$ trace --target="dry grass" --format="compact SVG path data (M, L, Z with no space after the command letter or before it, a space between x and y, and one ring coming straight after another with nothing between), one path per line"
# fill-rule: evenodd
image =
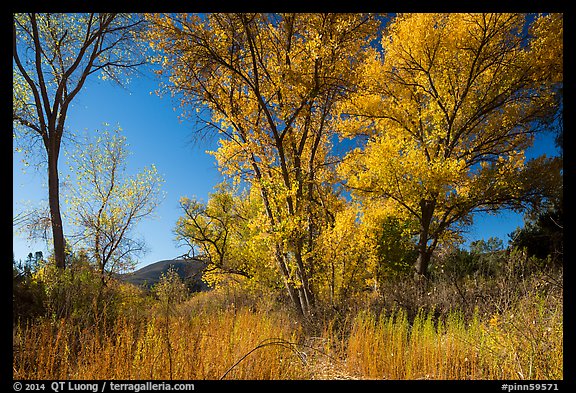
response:
M168 327L165 319L154 317L141 326L125 320L118 321L116 332L104 333L98 330L88 330L77 332L64 321L54 324L47 321L20 329L15 334L21 345L14 353L14 379L218 379L224 376L231 379L292 379L309 378L308 374L300 359L287 343L297 343L299 339L299 329L295 329L280 315L259 316L245 309L235 312L222 312L207 316L180 316L168 318ZM164 333L169 331L169 339Z
M563 379L563 331L562 298L555 292L527 288L522 295L513 299L505 308L487 313L478 309L474 313L455 311L439 313L433 309L421 310L414 316L399 307L389 310L370 311L366 309L343 317L325 320L322 328L313 333L304 329L293 315L269 302L258 302L238 292L215 292L198 294L186 302L166 308L157 303L148 308L147 312L123 313L113 321L104 321L99 325L79 325L77 319L39 319L32 323L17 325L14 331L14 345L13 378L18 379L171 379L188 380L217 379L512 379Z
M377 319L372 313L361 313L352 321L352 331L347 341L345 352L348 371L363 378L392 379L511 379L550 380L563 378L563 337L562 304L549 304L549 299L536 296L521 300L514 308L503 314L495 314L486 320L481 320L477 314L467 323L460 312L452 312L443 320L434 321L432 312L418 314L411 325L407 321L405 312L400 309L388 315L382 314Z

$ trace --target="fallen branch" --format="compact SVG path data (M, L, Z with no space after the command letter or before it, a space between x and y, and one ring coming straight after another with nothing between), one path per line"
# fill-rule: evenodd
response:
M333 357L311 346L305 344L301 344L295 343L285 340L281 338L268 338L259 343L259 344L244 355L229 368L226 371L219 379L222 380L239 364L251 354L257 350L268 346L277 345L289 349L296 354L301 361L303 365L307 365L306 353L299 350L298 347L305 347L309 348L326 356L334 360Z

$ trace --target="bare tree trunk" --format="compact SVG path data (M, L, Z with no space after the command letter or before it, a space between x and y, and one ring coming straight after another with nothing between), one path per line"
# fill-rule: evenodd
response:
M414 266L417 275L428 277L428 268L431 258L431 253L426 248L419 244L418 249L419 254Z
M295 254L296 261L298 268L298 273L300 280L301 284L300 291L301 295L301 300L304 304L304 311L306 316L310 316L312 313L315 305L315 301L313 293L310 287L308 273L305 268L304 263L302 256L302 251L304 243L301 238L296 241Z
M286 289L295 308L299 315L304 316L305 314L299 291L294 286L290 279L289 274L283 254L280 250L280 246L276 245L277 249L275 255L277 264L280 270Z
M54 250L54 258L57 267L61 269L65 269L65 244L59 198L58 152L58 147L54 147L48 150L48 181L49 203L52 230Z
M421 225L418 244L417 247L418 253L418 257L414 265L415 273L418 276L428 277L428 267L431 259L432 249L428 246L430 226L434 211L435 205L435 200L426 200L424 199L420 201L421 215Z

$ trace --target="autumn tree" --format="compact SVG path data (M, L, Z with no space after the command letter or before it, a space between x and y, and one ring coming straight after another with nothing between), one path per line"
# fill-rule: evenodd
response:
M84 86L88 76L95 74L121 82L120 77L124 72L142 63L141 51L134 47L134 34L141 26L142 20L131 15L107 13L73 14L30 13L13 15L13 114L14 134L17 138L16 145L19 149L24 145L34 150L41 145L46 155L48 174L48 198L55 260L58 267L65 268L65 245L60 206L59 174L58 165L62 140L66 133L66 119L73 101Z
M319 296L323 296L325 302L336 308L349 302L357 294L368 288L372 289L376 287L378 274L378 241L375 230L365 221L359 220L359 208L353 204L343 203L342 209L338 209L334 216L334 222L326 226L320 235L314 249L318 273L313 278L314 282L318 288Z
M221 136L219 149L214 153L223 173L254 188L260 195L267 219L264 229L273 237L272 255L293 304L301 315L311 315L315 304L315 292L310 278L315 274L314 245L326 221L331 219L331 203L335 200L333 162L330 149L333 132L327 121L334 113L335 104L348 94L357 76L356 68L375 33L376 24L371 16L358 14L209 14L204 16L180 15L148 15L151 24L150 37L153 47L159 51L157 60L161 65L160 73L169 77L167 88L179 98L186 112L200 111L201 119Z
M163 181L153 164L130 176L126 174L127 159L129 154L126 137L121 135L120 128L111 133L107 131L99 132L97 138L89 139L70 154L71 169L76 177L67 199L73 226L79 230L70 236L75 248L84 249L90 262L97 267L104 285L111 274L125 271L133 266L133 257L144 251L144 242L133 237L133 228L145 218L150 216L162 200L161 186Z
M206 203L193 198L181 197L180 204L184 214L178 219L175 230L178 241L183 245L188 246L192 257L202 259L207 265L203 275L204 280L214 286L227 276L233 275L236 281L242 283L247 287L262 286L272 289L281 286L281 279L274 268L274 259L269 251L272 246L270 239L262 230L262 226L266 226L267 218L260 198L255 189L246 190L239 192L225 182L216 187Z
M351 152L339 170L347 179L347 184L366 205L376 206L414 225L418 257L414 265L416 273L426 276L432 253L439 242L452 240L457 226L471 223L472 212L493 211L506 207L521 208L525 202L541 196L561 179L558 159L543 157L525 163L524 151L532 144L534 135L542 129L542 122L557 112L562 86L562 14L537 16L529 25L525 14L401 14L390 22L382 39L383 53L375 50L363 65L364 80L343 107L339 127L343 134L367 137L365 148Z

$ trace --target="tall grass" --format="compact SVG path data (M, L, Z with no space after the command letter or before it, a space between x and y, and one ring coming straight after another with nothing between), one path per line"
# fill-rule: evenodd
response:
M290 349L290 345L299 341L300 330L291 328L289 321L283 319L283 315L269 315L264 318L246 308L234 312L223 312L210 315L173 317L169 319L170 345L166 342L164 332L166 319L153 317L143 324L137 324L128 320L117 320L116 331L88 330L75 332L74 327L63 320L55 324L47 320L35 325L19 328L15 335L22 346L14 352L14 378L35 379L218 379L225 375L232 379L292 379L309 378L308 374L296 352Z
M450 312L444 319L434 320L434 312L419 312L410 325L407 320L405 311L399 309L387 314L382 312L378 318L373 313L361 312L352 322L352 328L345 351L346 367L350 373L372 379L563 379L562 356L563 326L561 305L551 306L546 298L534 296L523 300L505 314L495 314L482 322L477 312L467 323L459 311Z
M496 292L491 288L482 295L486 301L492 299L490 307L476 305L473 310L458 308L437 310L433 307L423 307L416 311L409 307L363 307L345 314L325 316L319 329L311 330L269 296L251 295L233 288L197 294L183 303L169 303L175 297L144 298L128 288L121 287L122 295L101 310L114 310L100 317L86 318L77 312L63 318L57 313L15 324L13 335L13 378L18 379L315 379L342 378L381 379L563 379L563 312L561 278L539 275L517 282L524 287L514 293L504 286ZM469 297L473 290L466 290L461 297ZM84 313L93 312L87 307L79 309Z
M475 323L466 328L460 314L455 312L448 315L445 321L434 321L432 313L419 312L411 325L408 323L406 312L400 308L387 315L383 312L378 318L369 313L359 314L353 322L353 329L348 341L346 356L349 371L367 378L388 379L464 379L480 377L476 372L477 353L467 342L476 332Z
M496 314L482 320L477 313L471 321L465 321L461 312L452 312L442 319L435 319L432 312L420 312L410 324L403 309L379 314L363 311L350 320L350 330L347 336L336 339L328 328L316 341L320 346L305 345L302 329L280 312L264 315L255 313L247 307L219 312L172 316L169 320L170 344L165 340L166 319L152 316L147 322L123 319L116 321L116 330L79 329L63 320L55 323L48 320L32 325L18 327L15 333L14 378L31 379L220 379L309 379L327 375L306 358L322 361L322 367L337 367L345 374L363 379L562 379L562 307L548 308L544 299L526 299L505 315Z

